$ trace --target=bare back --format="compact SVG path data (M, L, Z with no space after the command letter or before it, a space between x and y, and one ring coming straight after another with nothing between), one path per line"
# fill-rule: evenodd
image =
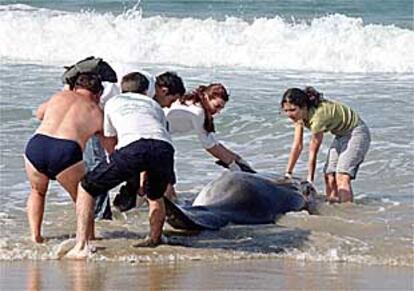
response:
M78 89L74 91L63 91L59 92L53 96L44 104L40 114L42 121L36 132L58 138L68 139L78 142L83 151L86 141L93 135L102 132L103 122L103 115L102 111L98 105L94 94L85 89Z

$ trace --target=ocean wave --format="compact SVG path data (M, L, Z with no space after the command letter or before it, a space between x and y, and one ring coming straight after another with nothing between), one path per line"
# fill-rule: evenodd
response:
M164 16L143 17L140 9L135 8L118 15L107 13L100 14L93 11L69 12L35 8L25 5L0 5L0 59L16 63L68 64L89 55L101 56L112 62L125 63L167 64L189 66L214 67L219 66L258 69L322 71L335 72L414 72L414 55L411 49L414 45L414 31L389 25L365 25L361 19L335 14L313 19L309 22L296 22L276 16L272 18L258 18L250 22L237 17L229 17L224 20L163 17Z

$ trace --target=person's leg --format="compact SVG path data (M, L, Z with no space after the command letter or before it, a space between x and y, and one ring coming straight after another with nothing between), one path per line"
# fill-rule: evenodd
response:
M329 174L325 174L325 186L326 200L333 203L335 202L339 202L338 192L337 189L337 185L336 181L335 174L331 173Z
M106 155L105 151L100 142L98 136L92 136L86 144L84 154L84 160L86 164L87 170L90 171L94 169L98 164L102 162L106 162ZM95 205L95 219L105 219L112 220L112 212L110 206L110 199L109 192L105 192L100 195L96 198Z
M166 215L166 211L165 206L163 195L167 187L167 181L159 171L155 170L151 171L146 171L141 173L140 178L142 183L139 191L146 195L148 203L149 209L149 219L150 229L148 238L144 241L135 245L137 247L154 247L158 245L162 242L161 238Z
M26 158L25 161L25 166L27 175L31 186L31 191L27 203L27 214L31 235L31 240L36 243L40 243L44 240L41 234L41 227L43 218L45 202L45 198L48 187L49 181L48 177L38 172L31 164Z
M56 176L56 179L61 185L70 195L73 201L76 202L77 196L78 184L79 182L85 174L85 166L83 162L83 161L80 162L66 169L60 173Z
M141 184L147 196L149 207L149 220L150 226L149 239L147 243L148 246L155 246L162 243L162 235L163 227L166 215L165 203L163 197L169 183L173 181L174 173L174 150L172 146L165 142L156 141L158 142L153 143L153 147L150 152L152 164L147 166L150 168L146 169L145 181Z
M355 179L360 166L364 159L368 151L370 143L370 135L369 130L361 120L359 125L351 131L348 135L341 137L341 142L342 146L340 152L337 166L336 175L338 194L341 202L353 202L353 191L351 185L351 180Z
M79 163L72 166L61 172L56 178L57 180L62 186L70 195L72 199L75 203L75 207L76 209L76 204L78 188L79 181L84 177L86 169L83 162L79 162ZM90 227L91 231L89 239L95 239L94 225L94 221L92 219Z
M340 146L338 138L334 138L329 148L324 168L323 170L324 174L325 185L326 201L333 203L335 202L339 202L339 199L337 191L337 183L335 175L336 170L338 161L339 155Z
M149 215L150 231L149 236L150 240L150 244L157 245L161 243L161 237L164 223L166 214L165 206L163 198L161 198L154 200L148 199L149 207Z
M93 214L95 198L102 193L108 191L128 179L137 175L141 171L140 164L142 164L141 155L134 155L134 153L140 150L133 144L111 154L111 163L100 163L94 170L87 173L79 185L76 206L77 222L76 245L67 255L68 258L75 259L85 259L88 255L88 242L93 231L91 227L93 220ZM134 160L134 156L140 157Z
M353 193L351 185L351 177L347 174L341 173L337 173L336 176L337 183L338 195L340 202L353 202Z
M76 239L76 245L72 250L68 252L67 257L71 259L85 259L88 255L88 244L89 238L92 232L91 226L93 222L94 214L94 207L95 201L93 197L79 184L78 191L78 195L76 205L77 226Z

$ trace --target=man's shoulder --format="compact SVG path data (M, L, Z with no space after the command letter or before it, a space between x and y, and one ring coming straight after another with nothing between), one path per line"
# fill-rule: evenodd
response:
M131 93L123 93L115 96L111 98L105 103L104 110L107 111L113 111L113 110L117 111L117 109L126 106L140 106L140 107L153 110L159 107L161 108L158 103L153 99L145 95L136 93Z
M66 90L62 91L59 91L50 97L48 100L49 107L60 106L60 104L63 106L70 106L78 101L79 97L79 95L72 91Z
M149 100L153 100L153 99L145 95L137 93L127 92L125 93L121 93L114 96L108 100L108 102L110 101L115 102L112 100L129 100L140 99Z

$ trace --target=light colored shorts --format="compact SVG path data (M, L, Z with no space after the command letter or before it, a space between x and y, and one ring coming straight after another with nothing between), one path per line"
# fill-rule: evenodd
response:
M328 155L324 169L324 173L327 174L344 173L349 175L351 179L355 179L360 165L363 161L368 151L371 142L370 131L364 122L360 120L357 126L347 134L343 136L336 135L328 151Z

